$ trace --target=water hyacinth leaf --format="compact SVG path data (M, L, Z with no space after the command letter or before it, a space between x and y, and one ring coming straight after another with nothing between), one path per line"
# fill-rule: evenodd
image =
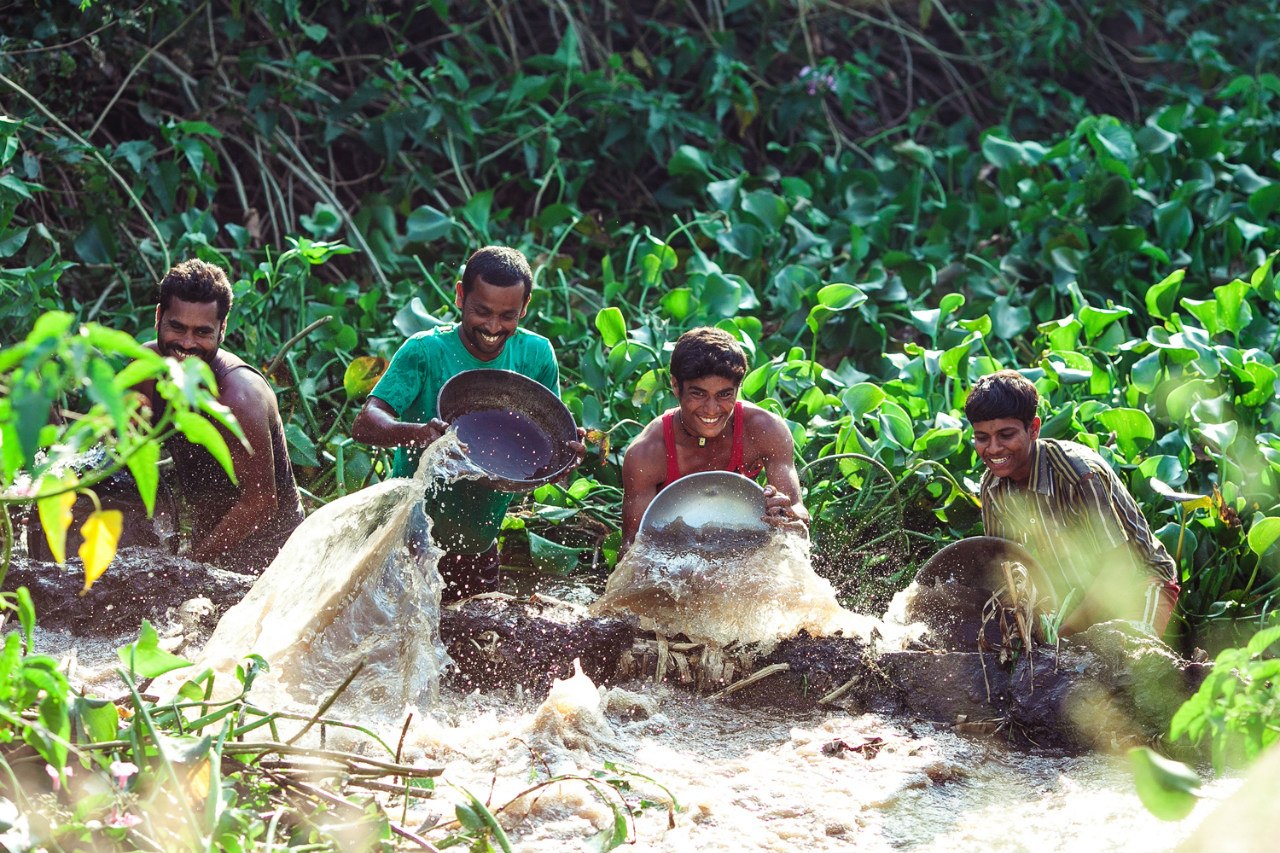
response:
M447 214L429 205L422 205L414 210L409 216L406 222L406 238L409 242L422 243L431 242L447 236L454 226L454 220Z
M560 575L568 574L577 564L583 550L563 545L528 530L530 555L535 567L540 571L551 574Z
M1225 330L1237 334L1252 321L1252 311L1246 301L1250 286L1238 279L1214 289L1214 299L1218 307L1218 316Z
M660 301L663 310L674 320L679 322L688 318L696 308L697 302L689 288L682 287L673 289L664 294Z
M38 516L54 561L60 564L65 563L65 548L67 531L72 521L72 509L76 499L75 487L78 481L74 474L68 473L57 479L46 479L41 483L40 492L42 496L37 498L36 504Z
M494 190L487 189L472 195L460 213L465 221L473 227L478 234L487 242L488 238L490 215L494 197Z
M1167 320L1172 316L1178 304L1180 286L1186 275L1186 269L1182 268L1175 271L1148 289L1145 295L1145 301L1148 311L1154 317Z
M1214 449L1220 452L1224 452L1234 444L1238 435L1238 424L1232 421L1227 423L1213 424L1200 424L1197 429L1202 438Z
M1126 408L1114 408L1098 413L1095 417L1096 421L1115 434L1118 446L1127 458L1132 459L1155 438L1154 424L1146 413L1138 409Z
M944 460L961 449L963 433L962 429L949 427L936 427L928 430L914 442L912 448L914 452L923 454L927 458L935 460Z
M306 467L318 467L320 463L317 457L314 441L296 424L290 421L284 428L288 454L292 465Z
M1280 183L1271 183L1249 194L1247 205L1251 213L1260 220L1266 220L1280 208Z
M73 718L79 723L80 729L90 743L100 743L115 740L118 732L119 722L119 712L113 701L82 696L77 696L72 707Z
M767 190L761 189L746 194L743 198L741 203L742 209L759 220L761 224L767 228L775 231L783 226L790 209L785 199Z
M115 556L123 527L123 513L118 510L99 510L90 514L81 528L82 543L77 551L83 563L84 575L83 591L87 592L108 567Z
M354 401L366 397L374 388L386 370L389 363L385 358L378 356L362 356L352 360L344 372L343 381L343 387L348 399Z
M879 417L882 437L888 439L897 446L904 449L912 448L915 439L912 419L903 407L893 400L886 400L881 404Z
M1255 554L1260 557L1268 552L1280 538L1280 517L1265 517L1254 522L1249 531L1247 538L1249 548Z
M612 348L626 339L626 321L620 309L614 306L610 306L600 310L595 316L595 326L600 333L604 346Z
M673 177L683 175L699 175L711 179L710 154L688 144L679 147L669 160L667 166L668 174Z
M706 190L718 210L726 211L733 207L742 181L742 176L731 179L711 182L706 185Z
M1004 168L1028 162L1027 155L1024 148L1021 144L998 136L994 134L988 134L983 139L981 144L982 154L986 160L997 167Z
M1078 313L1078 318L1083 325L1086 341L1091 342L1095 340L1111 325L1122 318L1130 316L1133 312L1130 308L1122 307L1100 309L1089 306L1083 306Z
M158 488L159 476L160 444L153 441L146 441L139 444L128 454L126 464L134 479L148 516L154 513L155 496Z
M191 662L170 653L160 648L158 635L148 619L142 619L138 640L117 649L117 654L123 665L140 678L153 678L174 670L192 665Z
M1197 774L1185 764L1164 757L1146 747L1139 747L1129 750L1130 768L1134 775L1135 785L1140 799L1150 812L1161 820L1172 821L1180 820L1188 815L1196 805L1201 782Z
M1156 206L1154 217L1158 237L1161 246L1171 249L1180 249L1185 247L1191 236L1194 225L1190 210L1185 202L1179 199L1175 199Z
M763 234L758 226L748 223L740 223L716 236L716 241L722 249L745 260L752 260L758 258L761 254L764 242Z
M205 448L221 466L233 483L238 483L226 441L215 426L199 414L192 412L180 412L175 417L175 424L188 440Z

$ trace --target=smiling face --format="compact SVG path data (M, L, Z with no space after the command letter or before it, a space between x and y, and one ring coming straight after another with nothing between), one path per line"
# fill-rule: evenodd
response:
M1040 418L1035 416L1029 426L1017 418L1001 418L973 423L974 448L986 467L996 475L1022 485L1029 481L1031 470L1031 452L1040 432Z
M482 361L491 361L500 354L507 340L516 332L519 321L525 314L528 303L523 287L517 285L504 287L492 285L478 277L471 291L464 295L460 281L456 288L456 303L462 313L458 331L465 348L476 358Z
M692 435L708 438L715 438L721 435L727 426L737 401L739 383L719 376L710 375L682 382L672 379L672 389L679 401L681 422Z
M166 310L157 306L156 318L157 348L161 355L181 359L193 357L212 363L223 338L226 322L218 320L218 306L216 302L188 302L174 297Z

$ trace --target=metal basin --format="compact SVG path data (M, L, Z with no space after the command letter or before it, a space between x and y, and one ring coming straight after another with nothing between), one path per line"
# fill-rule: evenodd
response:
M530 491L559 477L574 463L575 455L567 443L577 440L577 427L569 411L554 393L536 381L513 371L494 369L477 369L455 375L441 388L437 403L439 417L456 428L460 441L466 445L468 458L489 475L484 481L497 490L516 493Z
M722 530L767 531L769 526L762 520L766 506L763 490L757 483L737 473L725 471L710 471L691 474L679 479L662 489L646 509L640 524L640 530L647 533L659 533L679 522L685 527L694 529L713 528Z

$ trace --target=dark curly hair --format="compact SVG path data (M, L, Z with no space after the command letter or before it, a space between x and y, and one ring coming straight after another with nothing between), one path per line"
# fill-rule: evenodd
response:
M461 281L464 298L474 290L476 278L480 278L491 286L505 287L523 285L525 300L529 298L533 282L531 268L525 256L518 250L502 246L486 246L473 253L467 261Z
M162 314L169 309L174 299L192 303L216 302L219 322L225 320L230 310L233 298L230 282L225 272L215 265L196 259L192 259L180 263L171 268L159 284L159 303Z
M1006 418L1015 418L1029 426L1037 414L1039 394L1034 384L1016 370L1005 369L980 378L973 385L965 401L965 415L971 424Z
M699 327L686 332L678 339L670 357L670 373L681 389L684 382L712 375L732 381L736 384L741 382L748 368L746 356L738 340L724 330L711 327Z

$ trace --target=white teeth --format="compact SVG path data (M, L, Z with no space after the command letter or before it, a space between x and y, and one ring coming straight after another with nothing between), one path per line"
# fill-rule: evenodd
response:
M1009 461L1009 457L1001 457L997 458L993 458L989 459L990 464L997 465L1003 465Z

